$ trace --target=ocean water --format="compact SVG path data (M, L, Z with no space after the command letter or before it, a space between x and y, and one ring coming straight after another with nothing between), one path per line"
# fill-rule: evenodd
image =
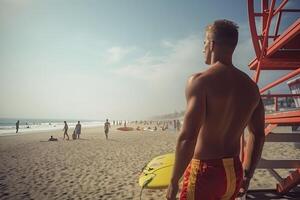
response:
M64 120L60 119L20 119L4 118L0 118L0 136L9 135L16 135L24 133L39 132L47 132L53 130L62 130L64 126ZM80 122L83 128L86 127L92 127L101 126L104 124L104 120L80 120ZM65 120L70 128L74 128L76 125L78 120ZM16 133L16 123L18 120L20 121L19 126L19 131L20 132Z

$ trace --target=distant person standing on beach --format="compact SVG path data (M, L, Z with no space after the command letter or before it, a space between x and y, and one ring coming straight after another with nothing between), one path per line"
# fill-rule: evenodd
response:
M173 120L173 125L175 130L177 130L177 129L176 126L177 128L177 124L176 120Z
M78 140L80 138L81 130L81 125L79 120L78 123L76 125L75 129L75 133L77 137Z
M106 119L106 121L104 125L104 128L106 139L108 139L109 128L111 127L109 121L108 123L108 119Z
M64 122L64 129L63 127L64 134L63 139L65 139L65 134L67 136L67 140L69 140L68 130L68 126L65 120Z
M19 129L19 119L16 123L16 133L18 133Z
M176 123L177 131L179 131L181 127L181 124L179 120L177 120Z

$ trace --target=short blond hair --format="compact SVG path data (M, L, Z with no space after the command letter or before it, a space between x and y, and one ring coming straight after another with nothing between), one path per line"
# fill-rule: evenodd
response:
M214 41L220 45L229 47L234 49L236 47L238 40L238 25L235 23L231 21L224 19L220 20L217 20L212 23L214 24L211 24L206 27L206 31L209 35L209 39L213 40Z

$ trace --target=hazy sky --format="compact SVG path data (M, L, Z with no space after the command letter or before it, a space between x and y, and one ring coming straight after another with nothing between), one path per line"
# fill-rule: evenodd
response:
M253 57L253 49L249 33L246 1L234 0L201 0L194 1L162 0L9 0L0 0L0 113L0 117L49 118L100 119L108 118L115 119L139 119L186 109L184 91L187 78L192 74L207 68L203 61L202 49L203 43L203 31L206 25L217 19L225 18L237 22L240 28L240 37L238 47L234 57L234 64L250 75L247 65ZM261 76L266 84L279 75L273 73ZM295 0L289 4L297 4ZM277 90L286 89L282 87Z

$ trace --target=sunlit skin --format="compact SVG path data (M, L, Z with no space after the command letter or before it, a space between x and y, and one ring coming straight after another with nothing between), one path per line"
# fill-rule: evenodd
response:
M176 199L176 195L178 191L178 183L186 168L192 158L201 160L208 159L219 159L239 156L240 150L240 139L246 126L248 126L250 133L255 139L254 145L253 152L250 152L251 158L244 164L244 168L247 172L248 176L244 178L240 192L241 196L248 188L249 183L261 154L262 148L264 141L264 109L257 86L247 75L233 66L232 59L233 49L227 48L227 49L211 39L209 32L206 32L203 51L206 64L211 65L206 71L192 75L187 82L186 91L186 96L187 106L183 125L177 142L175 163L172 177L166 197L171 200Z

